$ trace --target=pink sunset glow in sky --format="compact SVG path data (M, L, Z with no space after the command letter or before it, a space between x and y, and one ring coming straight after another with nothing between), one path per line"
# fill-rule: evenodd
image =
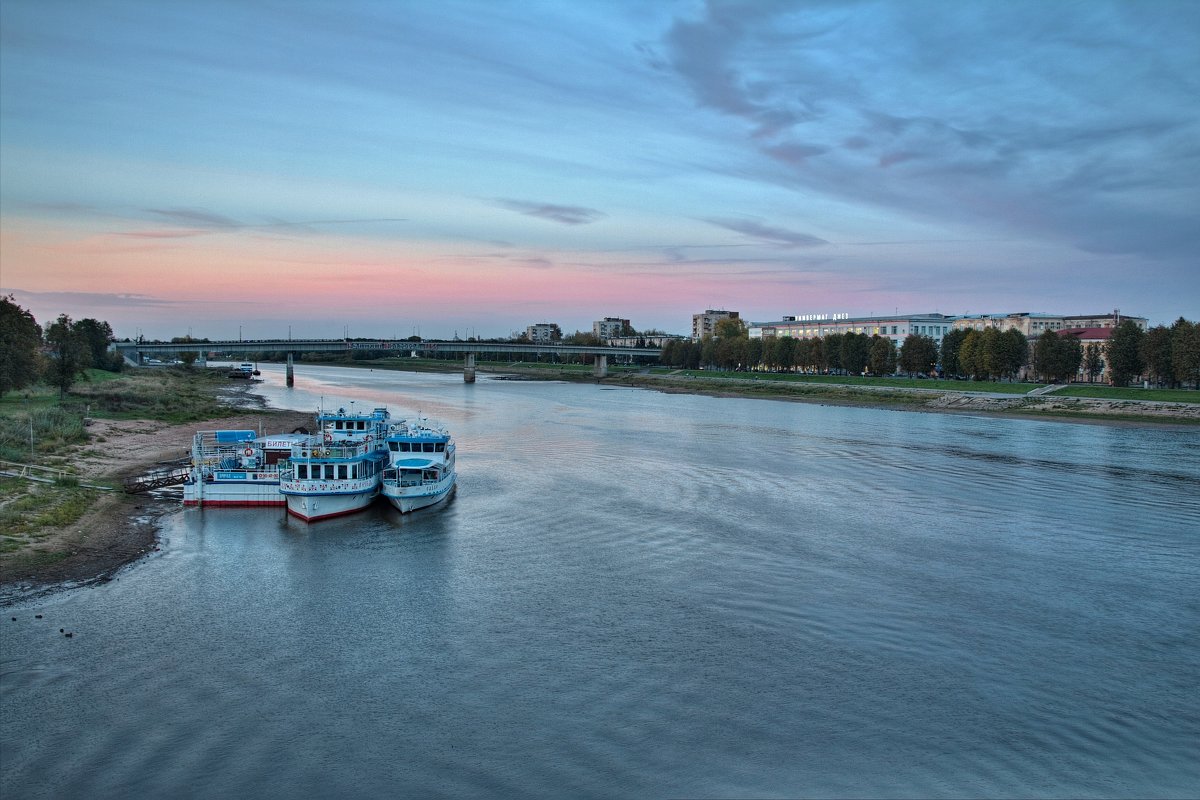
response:
M1200 5L1186 2L1005 3L775 2L326 4L8 2L0 5L0 288L45 322L61 313L109 320L119 336L342 336L505 336L534 322L555 321L568 333L605 316L629 317L636 328L687 332L694 312L725 307L760 322L803 313L1099 313L1115 308L1159 322L1199 315L1200 114L1194 101L1200 66Z

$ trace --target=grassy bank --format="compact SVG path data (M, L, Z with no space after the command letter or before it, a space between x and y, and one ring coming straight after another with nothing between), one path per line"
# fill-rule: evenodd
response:
M47 386L38 386L0 398L0 460L38 464L70 469L69 456L73 448L87 442L86 419L148 419L174 423L204 420L237 413L237 409L218 401L219 392L230 383L221 370L162 369L132 371L119 374L93 370L64 397L60 398L57 390Z
M118 503L115 493L80 486L77 454L92 442L87 424L94 419L145 419L171 423L200 421L244 412L218 399L230 382L222 370L156 369L131 371L119 374L93 370L63 397L53 387L37 386L0 398L0 461L56 468L66 474L50 484L0 475L0 556L5 557L5 571L35 569L66 559L72 546L46 547L47 541L57 532L73 525L97 505ZM116 481L87 480L116 489Z
M1131 400L1176 403L1200 403L1200 391L1192 390L1146 389L1138 387L1117 387L1102 385L1074 384L1048 394L1055 396L1083 397L1110 400Z

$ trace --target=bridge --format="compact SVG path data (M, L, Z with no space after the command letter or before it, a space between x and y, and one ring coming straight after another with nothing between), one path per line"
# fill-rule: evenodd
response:
M113 347L130 361L140 365L148 358L165 356L174 358L184 353L197 353L202 364L210 353L218 353L243 356L263 352L287 352L286 382L289 387L294 385L294 354L307 352L348 353L360 350L424 353L428 355L459 354L464 355L464 380L469 383L475 382L476 356L492 354L554 355L559 356L581 355L595 357L593 374L597 377L606 377L608 357L627 356L660 357L661 348L596 346L526 343L515 342L509 343L450 340L429 340L413 341L405 339L378 340L322 339L294 340L289 338L277 340L242 340L191 342L115 342Z

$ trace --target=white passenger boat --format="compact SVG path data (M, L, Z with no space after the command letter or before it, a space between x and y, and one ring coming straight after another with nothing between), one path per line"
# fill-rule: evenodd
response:
M305 434L285 434L261 437L253 430L197 431L193 440L190 471L184 486L183 505L188 506L217 507L284 506L286 501L280 492L279 463L290 457L293 445L308 438Z
M387 462L385 443L390 416L385 408L377 408L367 414L341 408L336 412L317 412L318 432L293 445L288 463L280 471L280 491L285 499L289 513L308 522L354 513L366 509L380 492L381 474Z
M431 425L427 420L410 421L403 421L392 425L386 439L389 463L382 476L382 495L402 513L434 505L448 498L454 489L456 480L455 459L455 445L450 435L443 427Z

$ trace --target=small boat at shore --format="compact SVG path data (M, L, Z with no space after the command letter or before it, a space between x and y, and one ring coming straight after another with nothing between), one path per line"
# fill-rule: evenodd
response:
M227 507L282 506L286 503L280 491L279 466L289 458L293 446L307 437L297 433L260 437L254 430L213 430L197 432L194 436L191 455L192 465L184 485L183 505L188 506L223 506Z
M341 408L334 412L317 411L318 432L293 444L287 464L280 468L279 491L285 499L288 513L309 522L355 513L366 509L379 494L382 473L387 461L386 439L390 417L386 408L376 408L367 414Z
M455 459L455 445L449 433L442 427L429 424L427 420L419 419L412 422L402 421L391 426L386 441L389 463L382 476L381 493L395 507L403 513L434 505L448 498L454 489L456 480Z

